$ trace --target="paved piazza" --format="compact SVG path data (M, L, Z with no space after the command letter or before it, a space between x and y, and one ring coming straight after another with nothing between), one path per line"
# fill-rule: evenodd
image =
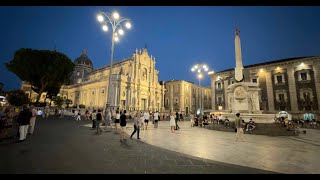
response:
M154 129L151 122L148 130L141 131L141 141L136 139L136 134L131 141L127 136L127 141L119 142L119 135L110 129L97 136L94 130L90 130L90 121L83 121L77 122L69 116L64 119L52 117L48 119L38 119L36 125L34 134L21 143L10 141L0 142L0 174L7 173L74 173L81 174L85 173L130 174L235 174L313 173L320 173L318 168L320 160L318 155L320 142L318 130L308 130L307 134L299 137L273 137L254 135L246 135L246 142L234 142L235 133L208 130L196 127L191 128L189 122L180 122L181 129L175 133L170 132L168 121L160 121L159 128ZM131 134L133 129L132 123L128 123L127 133Z
M320 131L318 130L307 129L307 135L302 134L298 137L272 137L260 135L245 135L246 142L235 142L235 133L209 130L204 128L190 127L190 122L179 122L180 130L173 133L170 132L169 123L168 121L161 121L157 129L153 128L153 123L149 124L148 130L141 130L141 139L142 141L152 145L181 153L206 159L255 168L283 173L320 173L320 155ZM128 124L127 133L131 133L133 129L132 124Z

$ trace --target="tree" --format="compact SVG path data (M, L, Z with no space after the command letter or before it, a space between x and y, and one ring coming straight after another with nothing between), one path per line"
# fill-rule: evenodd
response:
M62 104L63 106L64 100L61 96L56 96L53 100L56 106L59 106L57 107L61 108Z
M0 95L2 95L3 91L4 84L1 82L0 83Z
M3 89L4 85L1 81L0 84L0 93Z
M25 93L21 90L12 90L14 91L10 91L9 90L7 99L10 104L14 106L22 106L23 104L27 104L29 103L29 99Z
M60 90L61 84L54 82L49 84L48 84L47 88L46 86L45 92L47 92L46 98L50 98L48 99L52 100L56 97Z
M22 48L15 52L14 57L11 61L5 64L8 70L12 72L18 76L22 81L26 81L30 83L33 91L38 92L37 102L38 102L42 93L45 92L50 84L56 84L61 86L62 84L67 83L74 69L74 65L72 61L64 54L59 52L47 50L35 50Z

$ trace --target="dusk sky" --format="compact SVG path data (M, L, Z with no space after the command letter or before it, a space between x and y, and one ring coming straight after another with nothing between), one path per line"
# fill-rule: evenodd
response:
M20 48L45 49L53 50L56 45L57 51L64 53L73 60L80 56L83 49L87 49L87 54L94 64L94 68L100 68L110 63L111 32L102 32L101 26L95 18L99 10L110 12L115 9L123 16L131 19L133 25L131 30L126 30L125 34L115 46L114 60L118 61L131 56L136 48L141 49L147 44L148 53L156 57L156 69L160 71L159 80L167 81L172 79L192 81L197 83L196 74L190 70L195 63L206 63L210 70L219 71L235 67L234 46L234 34L236 21L240 30L243 64L247 65L274 60L293 57L320 55L320 26L319 22L320 16L320 7L256 7L234 6L225 7L221 6L213 7L171 6L117 7L90 6L66 7L21 7L0 7L0 70L0 82L4 82L5 90L18 89L21 85L19 78L5 68L4 63L9 61L13 58L14 52ZM200 85L210 85L210 79L207 75Z

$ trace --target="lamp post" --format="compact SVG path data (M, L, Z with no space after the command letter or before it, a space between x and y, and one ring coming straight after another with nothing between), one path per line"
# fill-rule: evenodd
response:
M199 81L199 85L200 87L200 82L203 77L204 77L202 73L203 72L207 72L208 70L208 66L204 64L197 64L195 65L191 68L191 69L192 72L196 72L197 73L197 77ZM202 101L203 103L202 98L202 91L199 92L201 92L200 99L200 108L199 108L200 110L199 115L202 115L203 114L202 109Z
M199 81L199 85L200 87L200 82L203 77L202 71L203 72L207 72L209 70L207 65L203 64L197 64L195 65L191 68L192 73L193 72L197 72L197 74L198 72L197 77Z
M111 103L110 101L111 99L111 84L112 77L111 79L112 71L113 60L114 50L114 42L118 42L119 41L119 37L118 34L122 36L123 34L124 36L124 31L122 27L122 24L125 23L125 27L128 29L132 28L131 27L131 24L129 19L122 17L121 17L119 13L115 11L110 14L111 13L108 13L100 11L100 12L97 17L97 19L102 25L102 30L106 32L107 30L108 32L108 23L112 28L112 41L111 46L110 65L109 84L108 88L107 97L107 101L106 106L109 107Z

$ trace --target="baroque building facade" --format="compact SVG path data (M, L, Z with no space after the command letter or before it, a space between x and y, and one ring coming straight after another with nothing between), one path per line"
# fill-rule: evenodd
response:
M307 112L313 112L319 114L320 102L320 56L312 56L308 57L291 58L244 66L243 72L244 82L248 82L257 83L259 88L261 88L259 95L260 110L264 113L276 113L280 111L287 111L293 114L301 114ZM212 100L212 106L214 110L226 111L230 105L230 103L226 98L227 96L226 91L228 86L235 83L234 74L234 68L210 74L211 78Z
M158 78L159 72L155 67L156 63L155 58L149 55L147 49L136 49L132 56L126 59L119 61L113 63L111 80L112 82L110 90L111 95L110 97L111 107L129 110L141 110L164 111L164 85L160 85ZM60 95L65 99L70 99L73 103L70 105L77 106L83 103L86 107L99 108L105 108L108 100L108 94L110 70L110 66L94 69L92 62L89 58L86 51L84 50L81 56L74 61L75 65L74 71L70 79L70 85L63 85L60 90ZM22 85L22 89L27 93L31 93L30 88L27 83L23 82ZM41 97L40 101L43 101L45 97L45 92Z
M181 80L171 80L173 81L169 81L165 82L165 91L166 91L164 99L164 106L166 111L169 112L175 111L179 111L185 114L196 114L198 109L207 110L207 109L211 109L211 91L210 87L207 87L199 86L193 83Z

